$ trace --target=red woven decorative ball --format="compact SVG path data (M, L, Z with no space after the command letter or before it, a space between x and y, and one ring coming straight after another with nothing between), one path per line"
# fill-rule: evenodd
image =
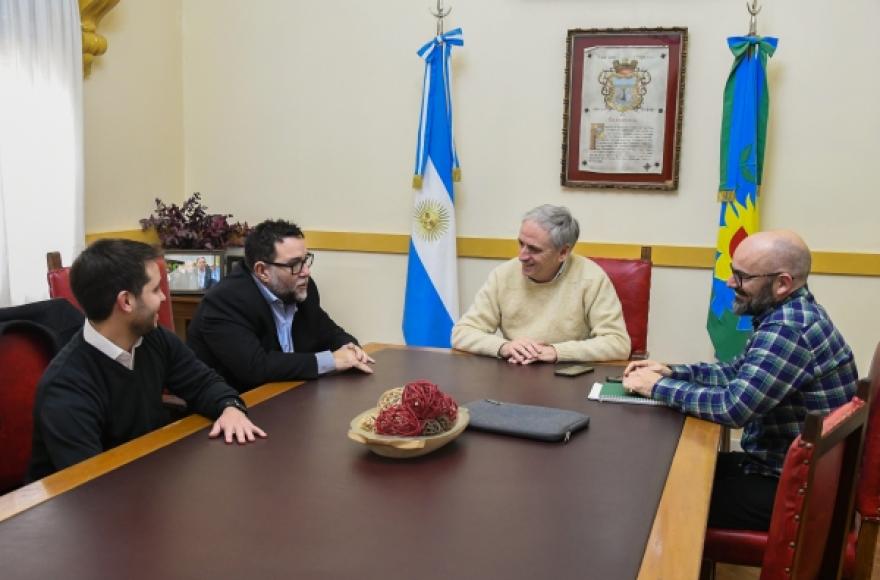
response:
M381 411L378 415L375 421L376 433L384 435L405 436L417 436L421 435L423 428L423 424L413 412L408 408L402 405L394 405Z
M453 423L457 420L458 410L457 402L449 395L441 392L438 404L434 406L438 411L435 417L446 417Z
M436 417L436 406L442 394L439 390L436 384L430 382L425 380L418 380L405 385L401 398L401 403L412 411L420 420L432 419Z
M455 424L458 414L458 406L453 398L439 390L437 385L426 380L419 380L407 384L403 387L399 401L383 408L383 402L390 391L383 395L379 405L380 411L375 420L375 432L384 435L406 436L435 435L449 429Z

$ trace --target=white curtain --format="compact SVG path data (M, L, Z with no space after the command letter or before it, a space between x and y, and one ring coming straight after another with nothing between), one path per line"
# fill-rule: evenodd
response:
M77 0L0 0L0 307L48 298L45 255L47 251L58 250L67 264L82 247L84 239L83 212L82 59L80 18Z

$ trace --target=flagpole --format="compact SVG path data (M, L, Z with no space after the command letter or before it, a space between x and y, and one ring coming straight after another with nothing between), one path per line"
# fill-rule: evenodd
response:
M442 0L437 0L436 11L432 10L429 7L429 12L434 15L437 20L436 27L436 32L437 36L441 36L444 31L444 26L443 22L445 17L446 17L451 13L452 9L451 7L444 9Z
M749 36L757 36L757 14L761 11L762 7L758 6L757 0L752 0L751 5L749 5L748 0L746 3L747 9L750 15Z
M746 3L747 9L750 15L749 22L749 31L748 35L753 37L757 35L757 16L763 7L757 5L757 0L752 0L751 6L748 1ZM757 55L757 47L753 45L749 47L749 56L752 57Z

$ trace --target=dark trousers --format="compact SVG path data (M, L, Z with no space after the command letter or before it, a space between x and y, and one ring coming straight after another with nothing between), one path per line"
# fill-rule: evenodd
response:
M719 453L717 462L708 520L709 527L727 529L768 530L770 523L776 491L779 482L778 478L756 474L745 474L742 465L747 456L743 453Z

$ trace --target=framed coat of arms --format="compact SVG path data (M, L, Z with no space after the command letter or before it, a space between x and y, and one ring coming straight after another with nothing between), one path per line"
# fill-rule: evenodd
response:
M568 31L565 80L561 184L566 187L677 190L687 46L687 28L641 28L637 29L577 29Z

